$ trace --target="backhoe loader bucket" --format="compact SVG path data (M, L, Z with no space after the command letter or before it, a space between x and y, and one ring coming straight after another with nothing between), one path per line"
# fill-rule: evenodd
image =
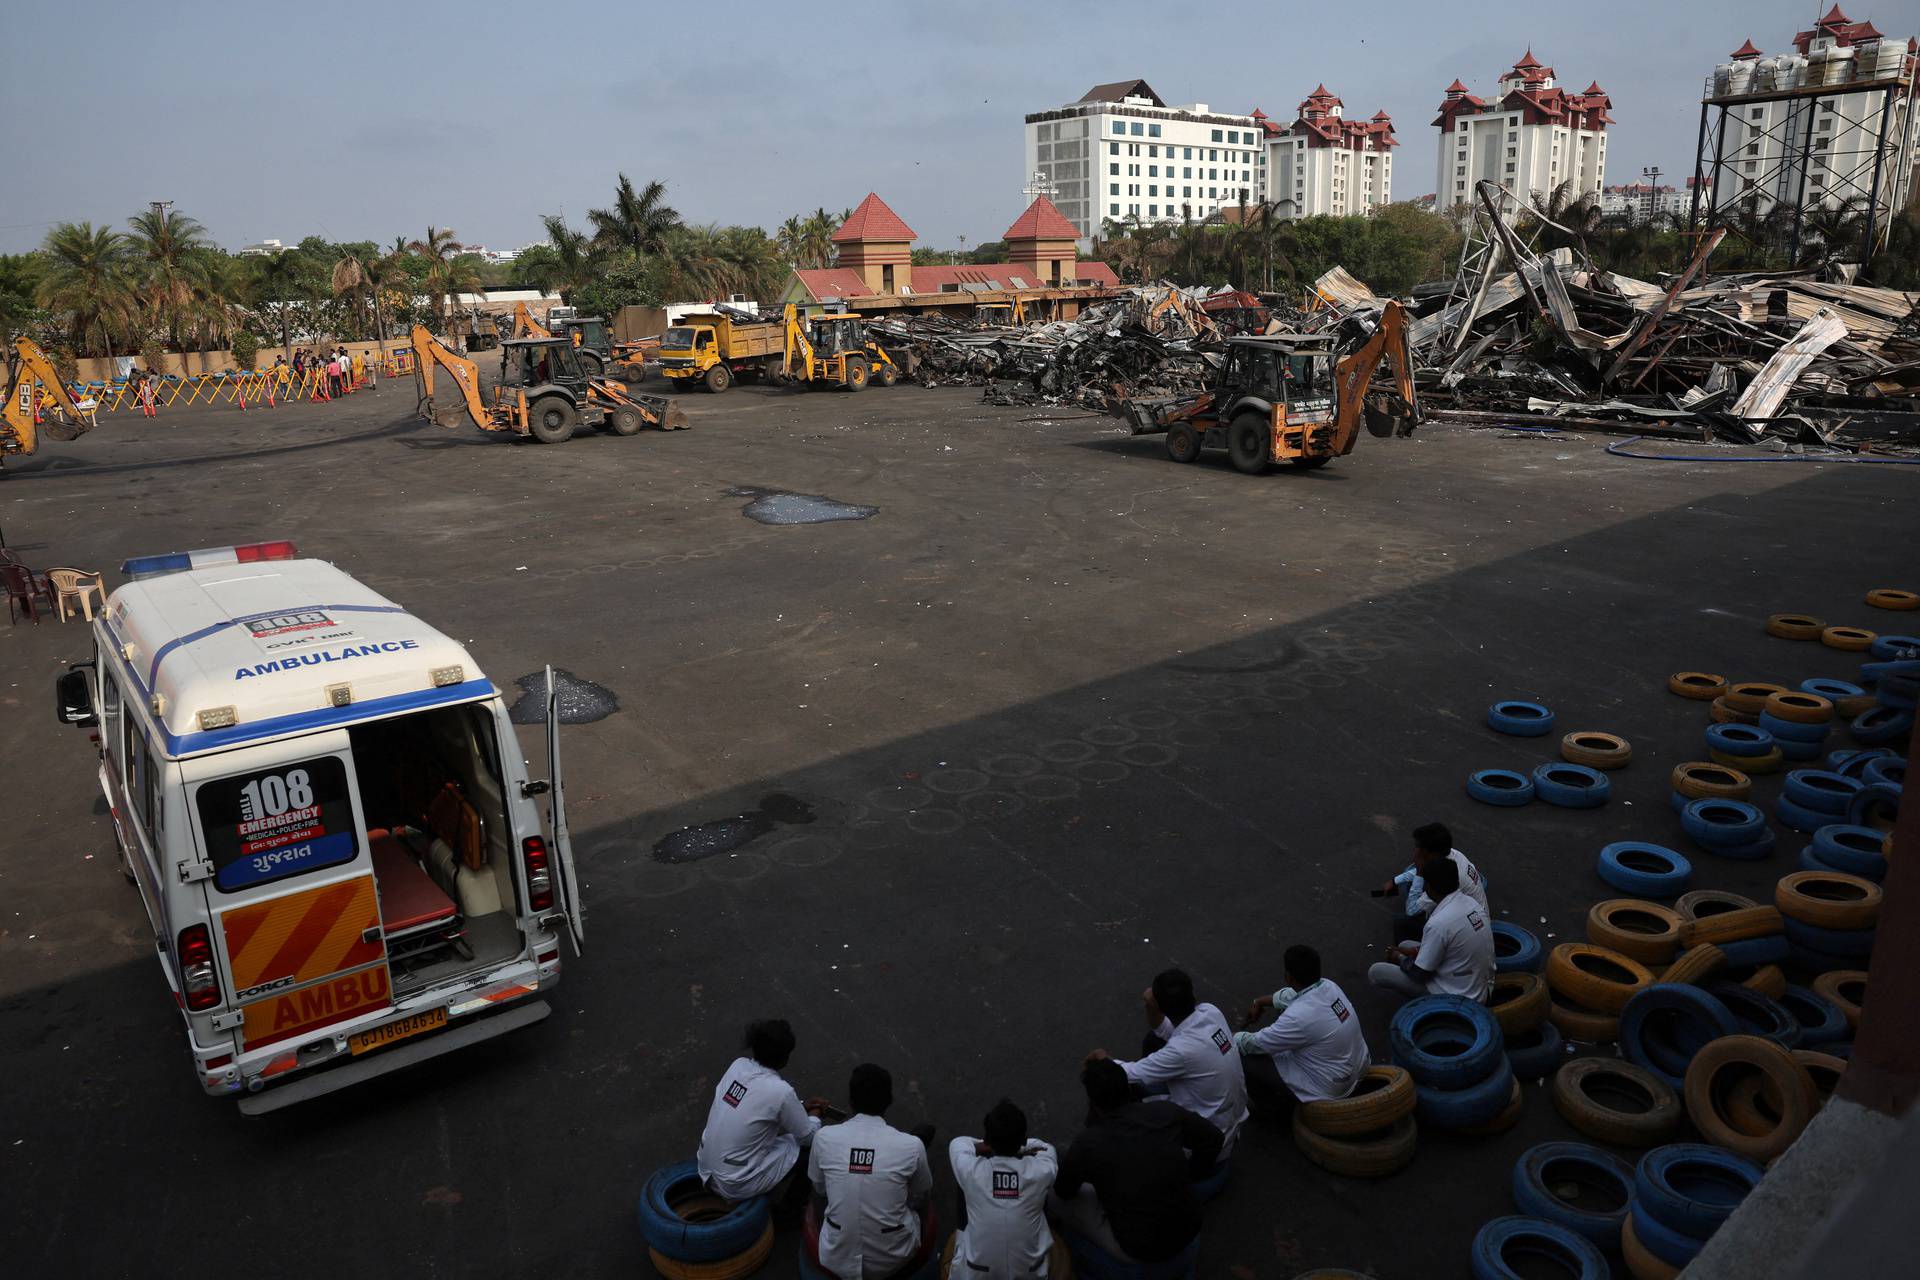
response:
M93 424L83 419L67 416L48 414L39 425L39 433L47 438L61 442L71 441L85 434L92 429Z
M635 399L654 409L659 418L659 426L664 430L686 429L689 425L689 421L684 411L679 408L676 401L668 397L646 396L636 396Z
M1179 411L1190 407L1196 399L1191 396L1145 399L1129 399L1121 402L1121 407L1134 435L1150 434L1164 432L1172 422L1183 415Z

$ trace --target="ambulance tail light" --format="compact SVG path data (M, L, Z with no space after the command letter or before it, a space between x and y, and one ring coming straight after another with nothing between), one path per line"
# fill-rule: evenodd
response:
M221 995L208 928L205 924L192 924L178 934L177 947L185 1006L192 1011L201 1011L219 1004Z
M540 836L529 836L523 842L523 852L527 869L530 906L532 910L543 911L551 909L554 904L553 882L547 847Z

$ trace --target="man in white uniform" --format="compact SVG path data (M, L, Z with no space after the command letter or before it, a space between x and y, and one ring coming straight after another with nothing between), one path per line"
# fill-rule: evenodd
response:
M1169 969L1157 975L1143 996L1150 1028L1140 1060L1119 1062L1133 1087L1144 1091L1163 1085L1169 1101L1210 1121L1224 1135L1220 1160L1228 1159L1248 1111L1244 1070L1222 1011L1210 1003L1196 1003L1190 977L1180 969ZM1095 1050L1093 1057L1107 1057L1105 1050Z
M698 1152L698 1169L708 1189L733 1203L772 1193L799 1165L801 1154L821 1125L819 1115L826 1103L816 1098L802 1104L795 1090L781 1075L796 1045L794 1034L785 1019L752 1023L747 1032L747 1054L735 1060L718 1081Z
M818 1259L821 1268L841 1280L881 1280L894 1275L922 1255L922 1213L932 1189L932 1173L923 1139L893 1128L882 1118L893 1100L890 1074L878 1065L862 1064L852 1072L848 1100L855 1114L844 1123L822 1127L815 1136L808 1165L810 1185L825 1202L819 1214Z
M1279 1110L1290 1110L1295 1103L1338 1099L1349 1096L1370 1067L1370 1055L1354 1009L1339 986L1322 976L1321 957L1313 948L1296 944L1284 952L1283 966L1288 985L1270 996L1257 997L1249 1011L1248 1024L1253 1026L1268 1007L1278 1010L1273 1022L1259 1031L1241 1031L1235 1038L1245 1066L1250 1092L1264 1104L1270 1099Z
M1439 823L1428 823L1413 831L1413 863L1383 886L1373 891L1375 896L1405 895L1404 915L1395 921L1394 934L1396 941L1418 940L1436 900L1425 889L1424 877L1427 866L1444 857L1456 865L1463 890L1476 901L1483 916L1491 919L1484 878L1472 862L1453 845L1449 828Z
M1046 1219L1046 1203L1057 1174L1057 1153L1047 1143L1028 1140L1026 1116L1011 1100L1002 1099L985 1117L983 1140L956 1137L949 1146L950 1162L961 1194L960 1215L950 1274L968 1280L1045 1280L1049 1275L1048 1255L1053 1237Z
M1477 903L1460 888L1458 867L1449 860L1436 860L1426 874L1426 888L1436 902L1419 943L1403 942L1388 950L1388 962L1372 964L1368 974L1372 985L1407 996L1454 993L1485 1004L1490 992L1494 970L1494 946L1491 922Z

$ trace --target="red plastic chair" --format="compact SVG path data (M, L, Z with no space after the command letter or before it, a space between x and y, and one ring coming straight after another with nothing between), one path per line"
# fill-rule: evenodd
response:
M17 623L17 609L23 609L29 619L38 625L41 601L49 611L56 607L52 584L46 577L8 557L0 559L0 582L4 583L8 604L10 625Z

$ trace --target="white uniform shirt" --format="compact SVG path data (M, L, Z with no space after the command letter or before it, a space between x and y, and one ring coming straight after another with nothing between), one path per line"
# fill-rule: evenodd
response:
M960 1137L949 1143L950 1162L966 1206L967 1226L957 1232L951 1274L957 1280L1042 1280L1049 1275L1047 1255L1053 1241L1044 1210L1057 1173L1057 1154L1049 1145L1034 1140L1019 1157L981 1156L975 1150L975 1139Z
M1344 1098L1352 1092L1372 1063L1355 1011L1342 990L1330 980L1321 979L1300 992L1264 1029L1238 1036L1242 1052L1270 1054L1283 1083L1302 1102Z
M1470 896L1456 891L1441 901L1428 918L1415 961L1416 965L1435 974L1428 987L1434 993L1459 995L1485 1003L1488 997L1494 973L1494 943L1490 919Z
M1225 1135L1220 1159L1230 1156L1239 1130L1249 1113L1243 1067L1230 1028L1217 1006L1203 1002L1177 1027L1164 1017L1156 1032L1168 1041L1162 1048L1142 1060L1120 1063L1131 1083L1147 1087L1164 1083L1170 1101L1210 1121Z
M918 1138L890 1127L881 1117L859 1114L840 1124L824 1126L816 1133L809 1159L809 1176L814 1189L827 1200L819 1235L819 1262L832 1274L849 1280L889 1276L911 1259L921 1244L921 1220L911 1201L925 1198L932 1189L932 1174L925 1147Z
M1484 879L1473 864L1458 849L1451 849L1448 856L1458 869L1461 889L1476 901L1483 913L1490 918L1490 912ZM1429 912L1434 902L1426 893L1424 878L1415 866L1410 865L1394 879L1394 883L1406 888L1406 915L1415 916Z
M820 1120L806 1113L793 1087L778 1073L745 1056L735 1059L716 1086L697 1157L700 1174L714 1193L735 1202L766 1194L794 1167L801 1147L820 1127Z

